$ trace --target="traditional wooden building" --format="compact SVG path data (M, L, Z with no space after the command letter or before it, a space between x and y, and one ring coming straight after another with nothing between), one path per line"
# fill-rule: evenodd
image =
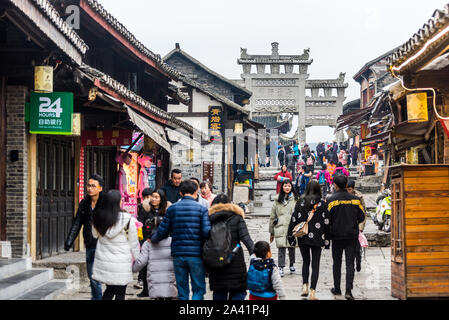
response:
M168 139L167 130L183 129L187 140L197 133L201 138L201 133L185 122L166 112L168 98L183 101L189 98L169 84L177 72L143 45L96 1L54 1L55 7L46 0L33 0L21 1L9 0L1 3L2 17L0 21L1 100L0 166L0 238L11 243L13 257L31 256L34 260L64 253L64 243L78 205L84 194L84 181L93 173L101 174L105 179L107 189L115 188L117 166L114 156L123 145L132 145L132 132L138 132L145 137L145 151L154 155L153 162L157 168L157 187L168 178L172 141ZM54 81L45 91L50 95L56 95L55 99L36 92L34 66L45 66L53 74L44 79ZM57 120L39 119L32 114L36 110L55 114L68 112L68 129L53 130ZM81 29L76 31L64 21L65 7L69 4L76 4L80 10ZM36 104L36 97L50 102L48 110ZM76 250L84 249L81 235L75 246ZM47 128L43 130L35 130L36 120Z
M210 137L209 142L199 146L190 159L183 154L178 159L176 165L188 176L192 176L211 181L215 187L217 191L227 193L232 197L235 183L249 185L249 199L254 199L254 180L257 175L258 162L256 158L256 149L250 151L252 143L257 146L256 136L258 130L266 128L261 124L249 119L249 111L244 106L252 93L213 71L184 51L176 43L176 48L164 57L164 61L174 67L180 74L176 86L183 92L189 95L190 99L188 104L180 103L169 104L168 111L175 116L181 118ZM213 141L211 132L215 130L214 125L219 126L223 138L218 141ZM250 137L243 135L247 129L252 129L255 135L253 143L249 141ZM217 108L221 109L219 120L211 112ZM225 138L226 129L230 133L234 133L236 137ZM216 120L220 123L210 123Z
M436 10L431 18L403 45L389 56L389 71L401 81L390 89L394 121L388 142L393 164L408 163L390 169L393 208L392 215L392 295L402 299L417 298L449 297L449 217L447 209L449 202L449 132L446 127L449 116L449 66L448 62L449 32L449 4L442 10Z

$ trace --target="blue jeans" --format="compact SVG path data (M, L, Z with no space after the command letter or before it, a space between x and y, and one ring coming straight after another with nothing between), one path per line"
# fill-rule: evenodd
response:
M95 256L95 248L86 248L86 266L89 279L90 280L91 292L92 297L91 300L102 300L102 288L101 283L93 279L92 280L93 267Z
M178 293L178 300L189 300L189 274L191 279L192 293L192 300L203 300L206 292L205 271L203 264L202 259L199 257L178 256L173 258L175 276L177 285Z
M238 292L217 291L214 291L213 294L213 300L245 300L247 293L246 291Z

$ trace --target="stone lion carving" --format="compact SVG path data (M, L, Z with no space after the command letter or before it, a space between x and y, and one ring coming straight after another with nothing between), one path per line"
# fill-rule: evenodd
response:
M306 48L308 49L304 49L302 57L303 60L307 60L309 59L310 49L311 48Z
M341 72L339 75L339 79L342 80L346 79L345 78L346 73L345 72Z
M247 52L247 48L240 48L241 52L241 58L247 58L248 56Z

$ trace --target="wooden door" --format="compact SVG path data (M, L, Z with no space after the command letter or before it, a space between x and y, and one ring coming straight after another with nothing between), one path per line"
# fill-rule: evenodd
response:
M74 213L74 148L72 139L65 137L38 136L37 145L37 180L36 215L36 255L38 259L42 259L51 256L64 252L64 243L72 224Z
M85 147L85 157L84 161L85 165L85 169L84 171L85 175L84 179L86 186L88 180L91 175L96 174L100 175L103 179L105 183L103 190L106 191L113 189L115 189L115 185L117 173L117 164L115 160L116 151L116 147Z

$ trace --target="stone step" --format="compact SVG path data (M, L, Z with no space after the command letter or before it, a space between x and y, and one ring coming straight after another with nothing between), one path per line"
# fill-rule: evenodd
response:
M19 296L32 290L43 285L49 281L53 279L53 269L31 269L19 273L10 277L0 280L0 300L5 300L14 299Z
M54 280L49 282L18 297L14 300L52 300L58 295L64 292L67 288L67 281Z
M7 278L24 271L31 268L31 257L27 258L21 259L0 259L0 280Z

